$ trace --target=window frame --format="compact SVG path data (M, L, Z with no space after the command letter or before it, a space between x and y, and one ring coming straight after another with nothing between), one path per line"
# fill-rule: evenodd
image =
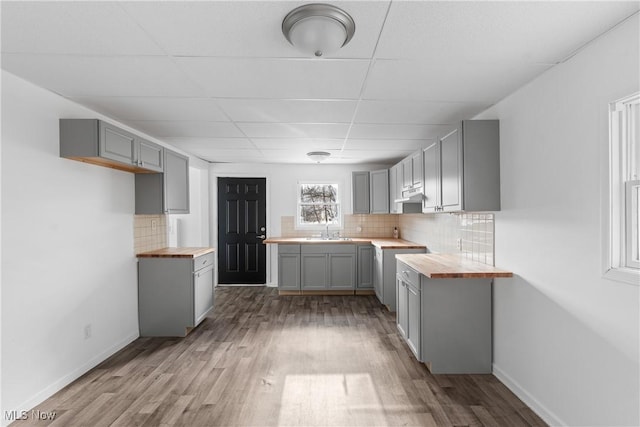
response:
M640 162L637 158L640 151L640 141L637 136L640 125L640 91L609 104L609 158L608 195L605 199L607 204L606 209L605 222L603 226L605 238L604 262L603 269L605 278L634 285L640 286L640 262L633 259L640 249L637 240L635 250L631 237L634 230L637 236L638 218L634 218L633 193L634 182L638 182Z
M304 205L312 205L313 203L301 202L301 188L305 185L328 185L335 186L336 190L336 203L314 203L320 205L334 205L337 210L336 222L328 223L329 227L341 229L343 222L343 210L341 184L340 182L333 180L322 180L320 181L299 181L296 186L296 213L295 228L302 230L325 230L327 226L327 223L305 223L301 222L302 217L301 212L301 207Z

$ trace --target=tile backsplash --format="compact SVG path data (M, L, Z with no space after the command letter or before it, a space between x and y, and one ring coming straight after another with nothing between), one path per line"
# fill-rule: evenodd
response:
M136 254L157 249L163 248L167 246L167 223L165 215L134 215L134 250Z
M449 253L461 253L467 258L494 266L494 215L490 213L456 213L448 214L411 214L367 215L361 214L345 215L343 228L339 231L343 237L359 237L392 238L393 228L398 226L400 238L426 245L430 252ZM318 233L318 231L300 230L295 229L295 216L282 216L281 221L281 231L282 237L303 237ZM458 248L458 239L460 239L461 248Z
M399 215L399 221L400 237L415 242L425 244L431 252L450 253L461 253L469 259L494 266L494 215L490 213L455 213L453 214L407 214ZM461 247L459 250L457 242L460 238Z

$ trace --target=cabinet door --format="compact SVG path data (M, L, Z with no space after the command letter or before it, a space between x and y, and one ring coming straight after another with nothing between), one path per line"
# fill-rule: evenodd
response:
M395 200L401 197L401 193L400 196L397 191L398 189L398 165L394 165L393 167L389 169L389 213L398 213L398 207L396 202L395 204Z
M372 289L374 286L374 247L369 245L368 246L360 245L358 248L357 267L358 265L357 289Z
M420 315L421 308L420 291L416 288L409 284L406 286L407 294L407 320L406 339L409 346L418 360L422 360L421 357L421 313Z
M356 214L368 214L370 211L370 195L369 191L370 181L370 175L368 171L362 172L352 172L352 191L353 213Z
M164 207L165 213L172 214L189 214L189 158L169 150L165 150L164 185Z
M356 258L355 254L336 254L330 253L327 255L328 267L328 289L354 289L356 284Z
M378 248L375 248L374 263L374 289L377 297L380 302L384 304L383 291L383 260L382 249Z
M423 167L422 152L421 151L414 153L411 157L412 173L412 183L411 183L414 188L422 186L423 180Z
M370 213L374 214L389 213L389 184L388 169L376 171L370 172Z
M423 213L435 212L440 205L440 181L439 177L440 169L440 156L439 141L427 147L423 152L424 168L424 195L422 209Z
M328 281L327 280L327 255L324 253L315 254L308 253L304 254L301 254L301 290L319 290L326 289Z
M105 158L121 162L127 164L134 164L135 136L123 130L104 122L100 121L99 126L100 137L99 140L99 155Z
M213 266L211 266L194 273L194 322L193 326L197 326L206 316L214 306L214 273Z
M278 288L284 290L300 290L300 254L280 253L278 257Z
M408 157L401 162L402 176L402 188L405 190L411 188L413 181L412 162L412 158Z
M136 163L141 167L158 172L163 172L164 156L163 147L152 142L141 139L136 139L137 151L137 159Z
M440 175L441 183L441 205L445 211L453 211L462 209L461 201L462 201L462 144L459 130L454 131L440 140L441 162L441 171Z
M402 280L402 278L398 276L396 280L396 290L397 308L396 312L397 322L397 327L402 337L406 339L408 330L408 289L407 291L408 284Z

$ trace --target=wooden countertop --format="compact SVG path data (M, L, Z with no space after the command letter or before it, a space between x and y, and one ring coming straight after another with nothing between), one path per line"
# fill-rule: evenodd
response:
M489 265L470 260L458 254L398 254L395 258L405 263L423 275L430 278L483 278L512 277L513 273L508 271L499 269Z
M396 239L390 238L386 239L382 238L350 238L350 240L333 240L311 239L304 237L287 238L281 237L273 237L263 240L265 244L343 244L371 244L382 249L423 249L427 246L400 239Z
M169 258L193 258L213 252L214 252L214 248L206 247L183 247L179 248L168 247L160 249L137 254L137 258L160 258L164 257Z

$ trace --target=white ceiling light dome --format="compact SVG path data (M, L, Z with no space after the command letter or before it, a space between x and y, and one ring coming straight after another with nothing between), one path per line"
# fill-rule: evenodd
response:
M295 47L302 52L320 57L334 53L349 42L355 33L355 24L351 16L341 9L330 4L307 4L299 7L291 11L284 19L282 23L282 31L287 40Z
M330 157L330 153L329 152L321 151L314 151L312 152L308 152L307 155L308 158L317 163L319 163L329 158Z

